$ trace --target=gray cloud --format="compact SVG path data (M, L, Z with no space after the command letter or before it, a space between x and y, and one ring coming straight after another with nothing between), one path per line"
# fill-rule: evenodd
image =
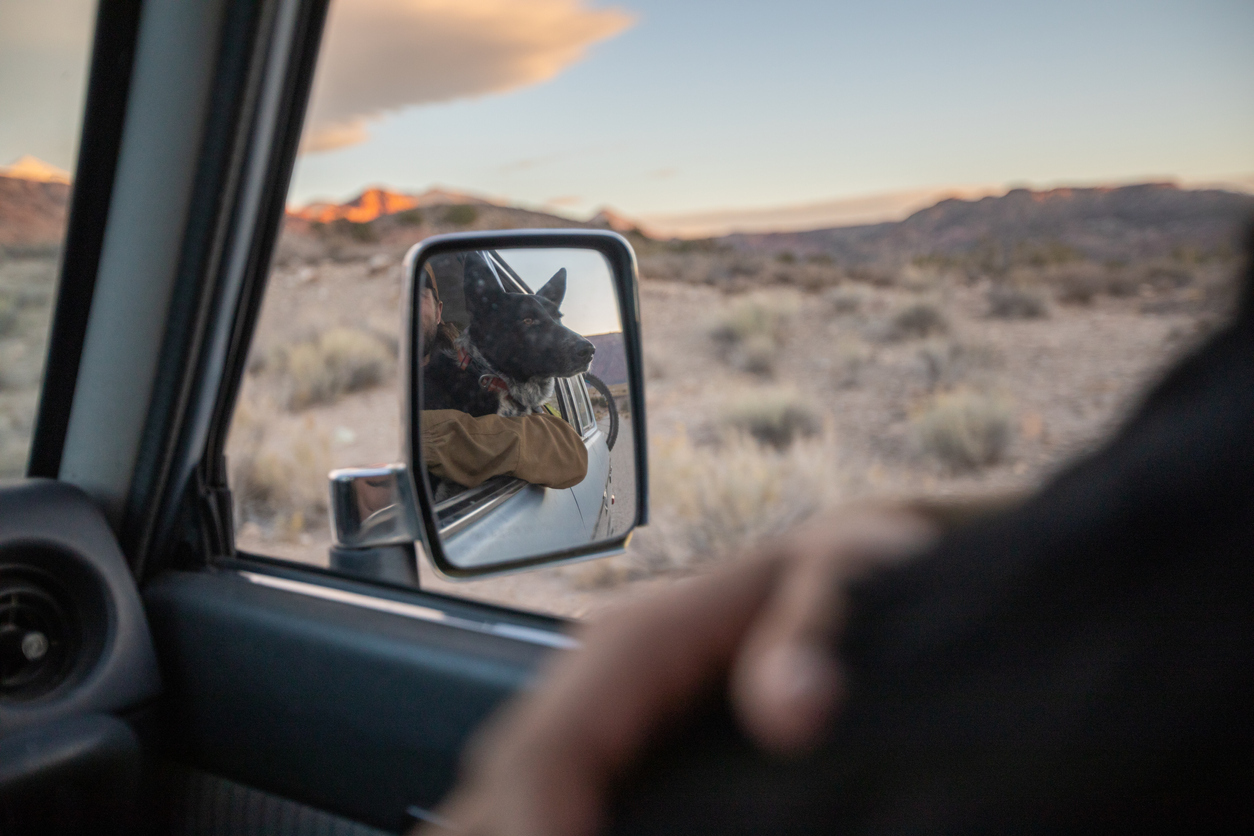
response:
M592 44L620 33L634 22L631 16L616 9L584 9L581 0L338 0L331 8L302 147L305 152L327 151L366 140L369 122L404 107L495 93L545 81L580 59Z

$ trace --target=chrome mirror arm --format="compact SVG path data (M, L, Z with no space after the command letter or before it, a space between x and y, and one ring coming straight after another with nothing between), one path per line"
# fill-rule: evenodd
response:
M337 469L329 473L331 531L333 546L337 548L360 549L412 543L422 539L422 529L413 481L405 464L393 463L375 467Z

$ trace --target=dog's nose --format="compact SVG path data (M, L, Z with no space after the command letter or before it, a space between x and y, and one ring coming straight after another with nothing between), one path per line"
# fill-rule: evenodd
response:
M577 351L577 355L581 360L590 361L595 352L595 346L589 341L584 341L579 347Z

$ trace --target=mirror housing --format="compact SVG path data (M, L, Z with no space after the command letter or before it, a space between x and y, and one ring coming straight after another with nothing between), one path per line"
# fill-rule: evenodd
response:
M648 521L645 411L636 258L626 238L609 231L560 229L450 234L432 237L410 249L403 265L407 283L406 324L402 368L407 398L403 414L406 460L416 493L425 550L437 572L450 579L462 579L623 553L633 528ZM557 326L584 364L565 367L549 380L549 397L561 404L560 412L582 436L597 470L587 470L575 491L519 476L451 483L462 492L438 497L422 449L424 404L469 421L478 416L519 420L543 412L535 403L522 405L506 400L475 411L424 399L424 353L420 304L425 279L429 288L442 270L444 280L436 302L445 308L454 294L461 317L520 304L535 307L532 296L554 314L564 298L584 292L617 309L610 332L603 335L605 315L593 316L599 327L585 326L586 337L609 337L625 381L614 394L588 371L595 351L576 330ZM555 536L546 513L563 501L585 522L582 535ZM595 422L610 413L612 429L602 430ZM534 271L525 282L510 264ZM568 324L580 317L564 308ZM509 356L527 355L533 343ZM605 523L617 502L614 524ZM477 380L487 390L491 374ZM449 479L434 479L445 492ZM460 348L463 370L467 349ZM559 410L550 405L546 409L555 417ZM602 399L599 413L593 402Z
M330 472L330 515L333 547L341 549L359 549L393 545L411 544L422 537L421 522L417 514L418 504L409 470L405 464L393 463L376 467L338 469Z

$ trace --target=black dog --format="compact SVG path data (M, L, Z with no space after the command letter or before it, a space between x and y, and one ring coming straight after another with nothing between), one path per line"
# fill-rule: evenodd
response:
M469 253L465 261L463 281L469 324L454 343L434 351L424 370L423 409L455 409L477 416L495 414L511 416L538 412L553 395L555 378L578 375L589 368L595 348L591 342L561 324L560 306L566 290L566 269L561 269L534 294L505 291L481 253Z

